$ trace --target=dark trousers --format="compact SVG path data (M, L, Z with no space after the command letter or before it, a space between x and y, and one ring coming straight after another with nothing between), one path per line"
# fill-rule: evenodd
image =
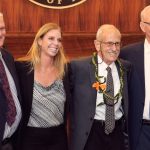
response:
M67 138L66 131L64 125L59 125L61 126L47 128L43 128L27 127L27 128L23 137L21 140L22 141L19 150L67 150Z
M10 143L6 143L8 144L2 145L2 148L0 150L13 150L13 148L11 144Z
M141 134L140 135L139 142L138 142L136 150L150 150L150 125L142 125Z
M6 139L2 141L1 145L0 150L13 150L13 146L12 146L10 138L6 138Z
M124 150L124 136L122 130L122 124L120 123L115 125L115 128L113 132L109 134L110 135L105 134L104 129L104 125L105 127L104 122L102 125L102 122L96 120L95 119L89 136L86 144L84 150Z

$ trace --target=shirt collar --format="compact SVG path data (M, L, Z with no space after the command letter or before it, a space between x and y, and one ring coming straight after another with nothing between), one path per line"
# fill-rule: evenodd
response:
M99 55L97 55L98 57L98 65L103 64L101 65L105 68L109 67L108 66L113 70L114 66L115 68L115 63L114 62L109 65L106 64Z
M0 50L0 59L2 59L2 54Z
M2 58L2 54L0 50L0 60L4 59Z
M146 54L148 52L150 52L150 45L147 40L146 38L144 44Z

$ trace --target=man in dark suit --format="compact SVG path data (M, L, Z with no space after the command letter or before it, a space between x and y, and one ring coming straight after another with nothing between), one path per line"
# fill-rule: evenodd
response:
M145 34L145 41L133 44L130 45L123 48L122 48L120 56L121 57L128 60L132 62L137 73L137 76L138 80L133 79L131 84L130 85L130 91L129 96L131 97L131 101L129 112L130 112L129 129L130 140L131 148L133 150L150 150L150 78L149 80L150 70L149 68L150 64L150 6L147 6L142 10L141 15L141 19L140 26L142 30Z
M17 77L15 69L14 60L13 58L3 47L4 42L6 33L4 19L3 20L3 15L4 14L0 13L0 150L12 150L13 148L12 144L15 139L15 131L16 131L20 121L21 117L21 109L19 100L20 98L18 83Z
M72 98L70 110L71 112L71 125L70 136L71 134L70 150L125 150L124 138L128 135L125 134L127 125L128 115L128 94L127 83L129 79L126 75L129 75L131 71L131 64L128 62L117 58L120 52L120 48L121 36L120 32L115 26L111 25L101 25L97 32L96 39L94 42L95 46L97 52L91 57L79 60L73 60L70 65L71 75L71 88ZM108 70L111 69L111 74ZM110 80L110 73L112 78ZM110 86L110 89L107 88ZM114 89L114 93L112 92Z

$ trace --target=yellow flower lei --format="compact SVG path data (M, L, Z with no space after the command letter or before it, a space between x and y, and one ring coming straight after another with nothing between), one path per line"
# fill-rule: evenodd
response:
M95 77L97 81L94 83L93 83L92 87L96 89L99 93L103 93L104 98L108 98L114 101L116 100L116 101L115 105L117 103L119 98L122 96L123 88L124 84L123 79L124 72L122 64L119 59L117 59L118 65L119 63L120 75L120 88L117 94L114 96L109 95L105 90L106 90L106 84L104 85L105 84L100 81L101 76L98 76L98 68L97 57L97 53L95 52L93 53L92 62L95 67Z

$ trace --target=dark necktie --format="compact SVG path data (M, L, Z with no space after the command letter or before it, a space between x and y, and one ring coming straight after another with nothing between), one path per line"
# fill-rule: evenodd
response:
M7 119L6 117L8 125L11 126L15 120L16 113L16 109L14 101L12 95L9 85L7 77L4 66L1 59L0 60L0 79L2 83L2 87L6 98L7 104L7 109L8 107L7 112Z
M115 126L115 122L114 109L114 101L108 97L107 96L104 97L106 102L106 107L105 122L105 133L108 134L112 132ZM106 85L107 85L106 89L106 93L111 96L114 96L114 88L112 75L110 66L109 68L108 66L106 69L108 73L107 74L107 81Z

